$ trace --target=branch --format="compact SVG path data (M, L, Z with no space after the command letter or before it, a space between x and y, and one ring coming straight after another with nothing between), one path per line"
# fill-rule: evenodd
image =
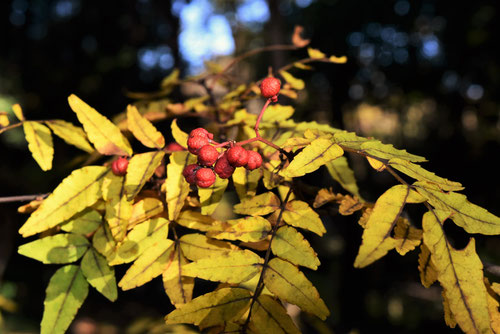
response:
M43 199L49 195L51 193L47 193L45 194L23 195L19 196L14 196L0 197L0 203L19 202L30 201L35 200L39 200Z

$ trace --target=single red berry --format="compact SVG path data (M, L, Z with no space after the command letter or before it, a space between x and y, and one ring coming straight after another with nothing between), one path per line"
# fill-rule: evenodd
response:
M244 166L247 164L248 158L248 151L244 148L241 146L234 146L227 150L227 158L230 164L234 167L239 167Z
M225 179L229 178L233 173L235 169L229 162L227 158L227 154L225 152L217 161L215 164L214 169L215 172L220 178Z
M126 174L128 165L129 163L128 159L124 157L121 157L114 161L113 160L112 166L111 166L113 174L118 176L122 176Z
M206 137L210 139L213 139L213 134L209 132L205 129L200 127L195 129L190 132L189 137L195 137L197 136Z
M216 176L214 172L211 168L200 168L196 173L195 177L196 185L199 187L203 188L207 188L211 186L215 182L216 178Z
M191 184L195 184L196 182L195 178L197 170L201 167L200 166L196 164L192 164L187 166L186 166L183 171L183 175L188 183Z
M273 98L273 97L278 95L280 88L281 84L279 79L272 77L268 77L264 79L263 79L260 85L261 93L263 97L268 98Z
M182 151L186 149L180 145L176 142L171 142L164 148L168 151L173 152L178 151Z
M210 145L204 145L199 149L198 154L198 162L200 165L209 167L214 165L218 159L219 153L217 149Z
M189 152L196 155L198 154L198 150L202 147L209 144L209 141L207 137L197 136L192 137L188 138L187 144Z
M246 165L245 168L249 170L253 170L260 167L261 166L263 161L262 157L258 152L254 151L248 151L248 160Z

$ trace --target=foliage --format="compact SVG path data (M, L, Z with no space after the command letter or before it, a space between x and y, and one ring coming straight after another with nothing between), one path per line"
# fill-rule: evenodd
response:
M52 277L48 284L41 333L64 333L87 296L89 284L111 301L118 298L117 286L126 291L141 286L161 275L166 293L177 309L164 317L167 324L192 324L211 332L286 333L300 332L288 314L284 303L295 304L303 311L324 320L331 314L318 291L299 267L317 270L321 262L306 237L307 231L321 236L328 232L315 208L336 203L342 216L361 212L359 223L364 231L354 266L360 268L370 265L394 249L401 255L420 248L419 267L423 286L428 287L436 281L442 286L446 324L469 333L499 332L498 284L486 281L473 236L464 250L455 249L445 235L443 225L448 219L471 234L500 235L500 218L466 200L461 184L438 176L420 166L426 159L371 138L367 138L323 124L292 121L294 107L275 104L267 108L270 98L258 118L244 109L244 102L259 97L258 82L233 86L224 76L233 63L223 69L213 70L200 76L180 79L176 70L164 80L159 92L131 94L139 100L111 121L75 95L69 96L68 101L83 127L60 120L33 121L25 118L19 105L12 106L19 122L9 125L3 118L1 132L23 125L29 149L42 170L51 170L54 152L52 134L96 157L126 156L130 162L125 176L113 175L109 160L100 165L80 167L64 179L47 198L30 204L21 211L34 211L19 231L25 238L39 234L40 238L21 246L18 253L48 264L64 264ZM171 119L172 136L182 146L186 146L188 133L177 125L176 118L195 117L205 121L217 139L236 140L261 153L264 159L263 167L252 171L238 168L229 180L218 178L213 185L205 189L190 186L181 174L185 167L196 162L195 156L186 151L172 151L167 148L165 138L152 123ZM364 157L377 172L390 173L399 184L388 189L373 204L362 199L345 152ZM306 84L290 72L311 69L308 64L316 61L338 63L346 62L345 57L329 57L320 51L308 47L308 57L277 70L284 81L281 93L293 99ZM323 167L346 190L345 194L335 193L330 189L318 189L315 198L304 197L300 178ZM218 220L212 217L227 190L234 187L240 202L234 206L235 219ZM177 87L186 83L199 85L206 90L204 95L175 103L168 97ZM403 212L409 203L425 207L421 228L412 225ZM217 290L193 298L195 278L219 283ZM142 153L133 151L129 139L135 139L150 150ZM309 43L296 34L290 49L300 49ZM114 266L129 264L128 271L116 281ZM227 90L221 97L214 92L216 85Z

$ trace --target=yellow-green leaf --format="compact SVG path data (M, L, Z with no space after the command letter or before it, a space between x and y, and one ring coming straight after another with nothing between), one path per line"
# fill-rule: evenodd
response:
M219 257L224 254L227 254L234 250L239 250L239 248L231 243L213 239L209 238L205 235L201 234L186 234L179 239L180 246L184 255L190 260L195 261L205 258L210 257Z
M431 286L437 279L437 272L435 267L433 263L432 264L431 254L429 250L423 242L420 247L421 251L419 254L419 258L418 262L419 264L418 268L420 273L420 277L422 285L427 288Z
M265 239L269 234L271 230L271 225L268 220L258 216L254 217L250 216L245 218L229 220L226 222L217 222L210 227L207 232L207 236L215 239L238 240L245 242L256 242Z
M125 178L110 173L104 178L102 187L103 199L106 201L105 206L105 218L109 226L114 239L118 242L122 241L126 234L128 222L131 216L132 210L132 201L129 201L125 195Z
M267 123L273 123L273 127L276 122L280 122L290 118L294 113L295 109L291 106L286 105L286 106L278 104L268 106L262 118L262 122Z
M124 155L128 156L132 155L132 149L128 141L122 134L117 126L104 116L102 115L79 98L73 94L68 97L68 101L72 110L76 113L78 119L83 126L88 138L94 145L94 146L98 152L104 155Z
M236 284L247 281L259 273L262 269L263 259L254 253L248 250L241 251L235 251L215 257L204 258L186 265L182 267L184 276L196 277L208 280ZM169 279L172 277L168 276L163 279Z
M469 244L463 250L457 250L452 247L447 240L443 228L443 222L450 217L450 213L440 210L424 213L423 222L423 239L425 244L431 252L431 259L438 272L438 279L443 288L449 302L449 306L454 318L464 332L469 333L487 333L491 332L486 288L483 281L483 265L475 250L475 240L471 238Z
M304 238L302 234L292 227L284 226L279 228L271 244L271 249L274 254L279 257L289 261L294 264L304 266L316 270L320 263L317 255L310 245L308 241Z
M280 205L280 201L278 197L274 193L270 192L266 192L266 193L250 198L244 200L240 203L234 206L234 212L239 214L256 216L261 215L265 215L273 212L279 209Z
M95 151L88 141L87 136L83 129L63 120L51 120L45 122L55 134L62 139L67 143L89 153Z
M93 249L91 249L83 256L81 263L81 269L83 274L91 285L104 296L111 301L115 301L118 297L117 292L117 287L114 269L109 266L105 258Z
M395 248L398 253L403 256L408 252L414 249L421 243L422 237L422 230L413 227L407 219L400 217L398 220L394 229L394 239L396 243Z
M19 121L24 121L25 119L21 106L18 104L14 104L13 106L12 104L12 109L15 116L16 116Z
M302 201L295 200L286 204L285 209L283 213L283 219L287 224L304 229L311 231L319 235L323 235L326 231L322 222L319 216L307 203Z
M51 132L49 128L40 123L32 121L26 121L22 123L26 139L28 143L28 147L33 157L38 164L42 170L46 171L52 169L52 162L54 153L53 142Z
M377 158L389 160L390 159L397 158L408 161L413 162L423 162L427 160L423 157L419 156L408 153L406 150L395 149L392 145L388 144L384 144L377 140L370 140L362 143L361 146L361 150L370 155Z
M68 221L61 226L61 230L78 234L86 235L93 232L98 228L102 221L101 215L95 210L89 208L79 213L74 216Z
M107 168L98 166L89 166L75 170L58 185L51 195L48 196L41 205L29 218L19 231L24 237L30 236L46 230L59 224L67 220L77 213L88 207L93 205L101 196L101 185L103 177L110 171Z
M132 133L136 139L137 139L145 146L151 148L155 148L160 149L165 146L165 140L163 136L154 126L151 122L140 114L136 107L132 105L127 105L127 120L128 128Z
M212 224L216 221L208 215L204 215L198 212L187 210L183 210L180 214L176 221L179 224L185 227L202 231L208 231Z
M308 47L307 50L309 57L315 59L319 59L326 58L326 55L322 52L316 49Z
M127 271L120 281L118 285L123 290L128 290L142 285L150 281L164 272L169 262L170 256L175 247L173 240L164 239L154 244L145 251L142 254Z
M228 183L228 179L222 179L217 177L215 182L211 186L207 188L198 187L198 194L200 199L201 209L201 213L205 215L210 215L214 212L218 205L227 187Z
M299 154L297 154L288 167L287 167L280 172L280 175L286 177L295 177L302 176L308 173L310 173L316 170L321 166L343 155L344 151L340 146L334 143L330 138L320 138L313 140L310 145L306 146Z
M349 167L347 159L344 155L325 164L325 165L331 177L336 181L346 190L360 198L359 191L354 174L353 170Z
M249 324L249 328L252 332L259 333L288 334L300 334L300 332L297 328L285 309L281 303L268 295L260 295L253 307Z
M90 246L88 240L84 237L80 235L63 233L52 236L45 237L20 246L18 250L19 254L32 258L47 264L62 264L74 262L80 258Z
M171 129L172 135L175 141L182 146L186 147L187 146L188 134L180 129L177 124L177 119L174 119L171 124Z
M88 294L88 284L83 275L79 267L74 265L67 265L57 270L51 278L46 290L46 295L44 303L44 310L41 325L41 334L61 334L65 333Z
M224 323L235 319L239 319L248 308L251 300L251 294L248 290L240 288L223 288L212 292L208 293L194 299L190 302L181 306L166 316L165 319L167 324L187 323L196 325L204 328Z
M298 268L289 262L276 258L269 260L269 265L264 274L264 282L267 288L280 299L300 307L303 311L311 313L319 317L320 319L325 320L330 313L324 302L316 289L312 284Z
M162 162L165 152L161 151L153 151L135 155L130 159L125 180L125 190L128 200L133 200L145 184L151 177L154 173L156 169Z
M188 183L186 182L182 173L185 167L190 164L195 163L196 159L195 156L186 151L181 151L177 152L173 152L170 156L170 162L167 166L167 178L165 182L166 192L166 199L168 207L168 218L171 222L176 219L184 205L185 200L189 193L190 187Z
M291 87L297 90L301 90L304 89L305 85L304 81L300 79L296 78L288 72L282 70L282 71L279 72L281 76L285 79L285 81L291 85Z
M177 245L171 254L167 266L162 275L164 288L172 304L178 307L191 301L194 287L194 278L183 276L183 266L188 263L181 250Z
M251 171L245 168L236 168L232 176L233 182L237 193L240 200L241 201L248 197L254 197L256 193L258 182L262 176L262 173L260 169L256 169Z
M108 262L112 261L115 258L117 246L115 241L107 224L103 224L98 228L93 237L92 242L94 248L108 260Z
M145 198L133 204L132 212L128 224L127 228L132 229L136 225L153 217L163 212L163 203L159 200L155 198Z

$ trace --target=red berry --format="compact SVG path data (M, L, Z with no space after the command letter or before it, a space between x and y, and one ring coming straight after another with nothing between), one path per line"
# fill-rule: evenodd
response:
M209 144L209 141L207 137L206 137L199 136L189 137L187 143L189 152L196 155L198 154L198 150L202 147Z
M196 183L198 187L204 188L208 188L209 187L215 182L216 178L216 176L214 172L211 168L201 168L196 172L195 179Z
M186 166L183 171L183 175L188 183L191 184L195 184L196 182L195 178L197 171L200 167L200 166L196 164L192 164L187 166Z
M227 158L227 154L225 152L217 161L215 165L214 170L220 178L225 179L229 178L233 173L235 169L229 162Z
M164 148L168 151L172 152L177 151L182 151L186 149L180 145L176 142L171 142Z
M234 146L227 150L227 158L230 164L234 167L239 167L244 166L247 164L248 158L248 151L244 148L241 146Z
M114 161L113 160L112 166L111 166L113 174L118 176L122 176L126 174L128 165L129 163L128 159L124 157L121 157Z
M280 86L281 84L279 79L272 77L267 77L261 82L260 87L262 96L266 98L272 98L275 96L277 96L280 90Z
M192 130L189 135L190 138L193 137L199 136L204 137L206 137L210 139L213 139L213 134L207 131L206 129L202 128L197 128L193 130Z
M209 145L204 145L199 149L198 154L198 162L200 165L209 167L214 165L218 159L219 153L213 146Z
M248 151L248 160L246 165L245 168L249 170L253 170L260 167L262 164L262 157L258 152L254 151Z

